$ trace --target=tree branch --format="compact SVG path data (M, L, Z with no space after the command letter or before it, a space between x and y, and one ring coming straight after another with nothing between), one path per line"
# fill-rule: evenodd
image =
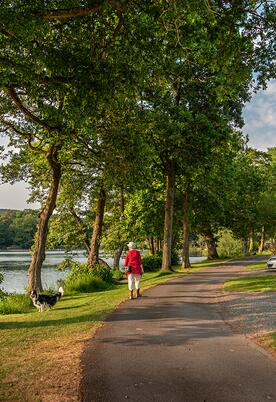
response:
M102 4L102 1L97 1L96 0L95 5L88 7L81 7L66 9L50 10L46 13L48 14L40 15L43 19L47 20L64 19L72 18L81 16L85 16L89 15L98 11Z
M39 16L44 19L47 20L65 19L78 17L82 16L86 16L97 12L101 8L105 2L101 0L96 0L93 5L85 7L77 7L65 9L50 10L45 14ZM107 0L107 3L114 9L120 12L126 12L130 2L130 1Z
M60 129L57 127L53 127L49 126L46 122L42 120L25 107L16 93L13 86L9 84L8 88L8 92L10 96L20 111L24 113L27 116L34 122L40 125L46 129L47 131L52 132Z

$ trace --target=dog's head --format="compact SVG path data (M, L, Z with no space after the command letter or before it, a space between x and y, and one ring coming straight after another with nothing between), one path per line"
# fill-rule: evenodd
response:
M30 292L30 297L32 298L36 298L37 296L37 291L34 289L30 290L29 294Z

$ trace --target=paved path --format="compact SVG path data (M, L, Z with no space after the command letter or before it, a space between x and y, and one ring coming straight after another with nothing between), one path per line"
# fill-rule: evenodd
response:
M223 320L220 313L220 299L224 298L221 289L222 282L237 274L244 262L235 262L226 266L209 268L163 284L144 292L141 299L125 302L110 316L105 324L97 333L96 337L89 341L82 359L84 377L82 385L82 402L119 402L127 400L141 402L147 401L160 402L233 402L260 402L269 400L276 401L276 359L242 335L233 331Z

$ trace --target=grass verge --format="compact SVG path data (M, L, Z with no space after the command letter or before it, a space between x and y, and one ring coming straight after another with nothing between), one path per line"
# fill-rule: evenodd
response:
M128 293L126 284L121 284L102 292L76 294L63 297L52 310L39 313L33 308L31 313L0 315L0 351L1 355L0 378L0 401L10 402L48 402L78 401L78 387L81 376L80 359L85 341L91 338L108 314L127 298ZM143 277L141 286L144 290L182 275L178 272L167 275L156 273L146 273Z
M268 275L264 276L256 276L240 278L236 278L229 280L224 283L224 290L230 292L259 292L276 291L276 276L272 275Z
M259 262L257 263L251 264L244 268L246 270L250 271L259 270L263 270L267 269L267 266L266 261L261 261L263 262Z
M272 350L275 352L276 352L276 332L272 332L272 333L267 334L260 339L260 342L263 346Z

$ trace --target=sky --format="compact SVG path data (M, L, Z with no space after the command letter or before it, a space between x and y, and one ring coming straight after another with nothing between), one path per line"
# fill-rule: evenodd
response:
M248 135L249 139L248 145L259 150L264 151L272 147L276 147L276 80L272 80L268 85L266 90L253 95L251 101L246 106L244 110L244 118L245 124L242 131L243 131L244 135ZM21 210L27 208L39 208L38 204L27 204L28 194L27 184L21 182L13 185L5 184L0 184L0 209L16 209ZM0 137L0 145L5 145L5 140Z

